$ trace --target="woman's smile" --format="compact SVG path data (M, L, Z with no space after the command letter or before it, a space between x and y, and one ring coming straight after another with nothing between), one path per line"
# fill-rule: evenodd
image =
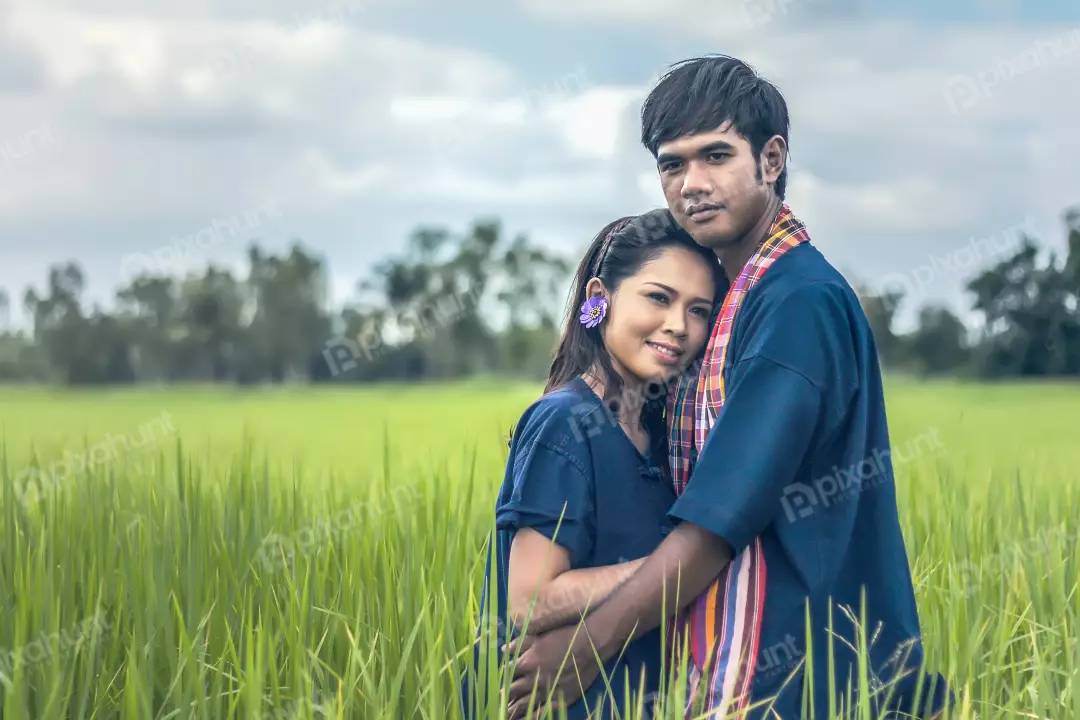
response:
M651 341L644 342L653 352L660 361L666 364L673 365L678 363L684 352L681 348L670 344L662 343Z

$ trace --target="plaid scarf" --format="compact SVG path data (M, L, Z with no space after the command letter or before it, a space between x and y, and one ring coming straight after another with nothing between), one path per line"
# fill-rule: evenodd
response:
M727 565L713 584L675 619L676 627L688 635L692 657L687 712L688 716L700 690L706 692L704 709L721 713L745 710L755 670L765 598L766 567L761 541L759 537ZM745 297L775 260L789 250L810 239L804 226L783 203L766 238L743 268L727 293L712 331L699 372L683 376L669 398L671 470L676 493L681 496L689 481L694 463L724 405L726 390L723 372L737 312Z

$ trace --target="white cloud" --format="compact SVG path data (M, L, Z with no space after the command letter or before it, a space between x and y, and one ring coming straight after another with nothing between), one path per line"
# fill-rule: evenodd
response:
M696 0L521 0L522 7L531 13L547 19L578 22L591 21L632 25L637 24L648 25L658 33L679 33L700 34L707 31L711 35L732 38L771 22L787 20L792 14L790 8L804 2L812 4L813 0L718 0L704 4Z
M961 230L988 214L1004 213L1009 217L1047 210L1046 197L1059 204L1080 201L1080 180L1063 170L1080 164L1080 146L1072 126L1080 108L1080 95L1062 90L1080 84L1080 48L999 84L993 97L983 97L965 112L954 113L946 95L949 77L990 66L1050 38L1072 38L1075 31L1067 29L968 28L879 21L855 24L833 23L807 28L778 30L766 48L749 37L733 45L731 53L746 59L780 87L788 101L792 119L792 151L800 166L794 171L793 192L802 192L804 200L824 209L838 232L864 233L868 214L891 227L910 231ZM700 33L711 33L709 24L701 24Z
M868 183L846 183L825 181L808 170L793 174L788 189L787 200L808 223L827 230L829 235L849 233L860 228L886 228L894 232L949 231L977 219L977 208L956 203L954 196L942 192L938 183L932 178L924 176L911 176Z
M293 206L318 205L321 197L371 188L380 150L406 145L388 108L396 93L478 95L506 85L511 74L502 63L470 50L433 46L404 37L369 32L315 15L315 21L283 24L260 20L227 21L205 17L91 16L67 9L44 9L22 4L13 13L9 32L41 59L50 85L34 96L14 100L0 96L0 145L15 142L46 119L64 150L25 158L18 165L18 174L0 166L0 205L10 217L41 217L133 208L134 212L205 213L267 193L288 199ZM319 156L335 157L335 163L366 168L360 174L319 166Z
M584 92L577 96L559 99L551 103L545 110L544 119L555 127L565 149L576 156L598 160L615 160L617 152L624 150L620 142L620 124L626 109L639 107L647 88L597 87Z
M574 173L530 174L508 181L489 178L477 173L450 170L435 173L426 184L425 189L429 197L472 204L487 205L499 210L508 205L530 205L562 209L571 205L592 206L612 196L612 179L609 173L601 171ZM410 189L405 182L396 186L407 193Z
M310 179L313 186L324 190L335 197L359 194L369 192L380 184L386 182L392 173L386 163L377 163L350 170L336 167L323 152L317 149L311 149L303 155L300 167L301 178Z
M656 77L629 77L616 71L631 53L658 58L667 48L707 44L746 59L779 85L789 102L793 122L790 202L842 264L895 270L1023 217L1049 218L1080 198L1080 140L1073 131L1080 52L1066 53L995 83L972 102L950 103L949 80L963 74L975 79L1067 28L934 25L867 19L857 22L811 21L823 9L812 0L722 0L703 9L691 0L522 0L521 7L534 15L536 45L548 44L562 22L635 35L622 56L571 48L564 54L573 71L543 74L510 51L497 55L373 30L366 13L371 0L320 0L299 12L291 0L180 3L142 0L15 0L0 36L0 211L6 219L38 224L57 217L109 218L208 217L231 213L269 195L279 199L286 216L334 216L361 206L375 251L435 206L455 223L470 215L497 214L538 236L578 248L609 219L664 203L652 161L638 141L640 103ZM42 126L56 142L42 143Z
M780 87L791 109L793 165L788 200L836 262L868 275L913 271L935 254L957 252L970 240L1031 217L1044 232L1041 241L1058 248L1063 242L1057 215L1065 206L1080 202L1080 181L1074 170L1080 162L1080 141L1074 131L1074 119L1080 112L1080 95L1064 89L1080 86L1080 41L1073 46L1076 29L1058 26L952 25L876 19L797 21L810 16L813 3L764 3L775 10L786 4L791 12L775 13L766 43L761 33L733 33L737 18L754 0L722 3L707 13L731 22L710 22L688 4L639 1L627 4L592 0L582 4L565 0L523 0L523 6L541 18L580 22L615 23L660 33L676 28L686 38L698 37L749 63ZM930 299L958 298L963 276L955 275L927 290ZM656 178L642 166L635 174L639 194L660 201ZM974 97L958 95L956 77L973 78L978 91Z

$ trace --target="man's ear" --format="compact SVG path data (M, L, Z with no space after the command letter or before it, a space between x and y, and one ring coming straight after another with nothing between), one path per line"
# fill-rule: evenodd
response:
M762 178L765 183L775 184L786 167L787 153L788 149L786 143L780 135L774 135L763 147L760 158L762 173Z

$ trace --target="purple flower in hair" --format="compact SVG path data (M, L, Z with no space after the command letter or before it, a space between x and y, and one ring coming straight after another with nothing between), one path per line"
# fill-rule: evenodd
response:
M603 320L606 315L607 305L607 299L601 296L597 296L589 299L583 303L580 309L582 313L579 318L579 322L587 328L591 328L595 327Z

